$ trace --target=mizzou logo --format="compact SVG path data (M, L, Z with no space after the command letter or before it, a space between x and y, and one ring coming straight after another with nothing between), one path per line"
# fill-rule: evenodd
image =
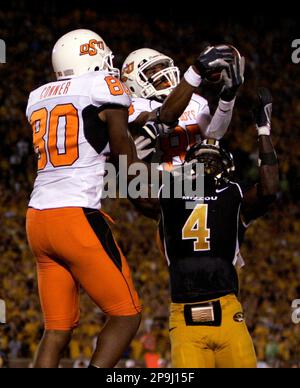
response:
M80 48L80 55L87 55L94 56L98 53L98 49L103 50L104 50L104 42L102 41L98 41L94 39L93 39L86 43L81 45Z
M237 313L233 316L233 320L237 322L243 322L244 320L244 316L243 312L239 312Z

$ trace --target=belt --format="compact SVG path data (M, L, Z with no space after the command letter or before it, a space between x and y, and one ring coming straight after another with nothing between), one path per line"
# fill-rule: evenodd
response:
M187 326L221 326L222 314L221 305L219 300L216 301L208 302L193 304L188 304L184 305L184 312L185 322Z

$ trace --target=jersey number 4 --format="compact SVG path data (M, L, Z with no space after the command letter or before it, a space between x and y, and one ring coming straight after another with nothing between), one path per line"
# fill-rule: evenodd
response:
M207 222L208 206L207 204L198 204L193 211L186 222L182 230L182 239L185 240L191 239L196 240L194 243L194 251L206 251L210 250L210 243L208 240L210 237L210 230L207 226Z
M30 122L33 129L33 136L34 150L38 157L38 170L42 170L46 167L48 160L48 156L53 167L71 166L78 158L79 154L78 148L79 122L78 112L73 104L64 104L62 105L58 105L49 112L46 108L43 108L33 112L30 118ZM58 135L58 131L60 131L60 136Z

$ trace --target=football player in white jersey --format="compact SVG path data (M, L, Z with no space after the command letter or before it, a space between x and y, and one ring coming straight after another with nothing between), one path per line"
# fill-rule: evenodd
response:
M122 67L122 80L127 85L133 96L133 102L130 112L129 120L133 129L143 127L148 120L156 123L161 121L158 115L160 111L159 108L169 95L168 102L163 104L163 112L160 118L164 117L164 122L169 122L171 126L179 117L179 122L170 134L160 133L159 139L162 156L161 162L165 163L165 166L181 164L189 147L202 138L208 137L218 139L222 138L226 132L231 120L237 89L243 82L244 60L233 46L220 45L215 47L209 47L201 53L195 62L195 66L191 66L185 74L183 80L184 85L179 85L179 71L171 58L155 50L145 48L134 51L126 58ZM224 86L220 96L218 107L212 118L207 100L194 92L200 84L203 78L207 78L214 69L219 69L219 79L224 79ZM147 133L137 139L136 144L140 157L146 157L154 151L152 139L156 137L155 129L148 125L145 129ZM178 90L174 93L176 86Z
M70 341L72 331L79 321L79 287L80 285L109 318L100 334L96 349L92 357L90 367L113 367L119 360L139 327L141 306L131 278L130 271L123 255L116 243L101 211L101 195L103 188L104 164L109 150L112 160L117 160L120 154L127 155L129 164L137 160L134 144L128 132L128 108L131 102L127 88L114 76L119 74L113 66L112 53L100 36L90 30L75 30L61 37L53 48L52 61L57 80L40 87L30 94L26 113L33 130L33 142L38 161L38 171L30 201L26 221L28 240L37 263L39 291L45 326L45 330L34 363L34 367L57 367L63 351Z

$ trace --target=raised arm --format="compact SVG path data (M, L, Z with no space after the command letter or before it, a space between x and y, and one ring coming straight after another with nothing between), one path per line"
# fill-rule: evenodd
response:
M258 104L256 112L256 126L258 133L259 161L259 182L244 194L244 197L242 205L241 214L244 222L247 224L252 220L260 216L266 212L269 206L276 198L276 194L278 190L279 183L278 160L271 139L271 125L272 103L272 97L270 92L264 88L258 90Z
M222 78L224 82L224 85L220 94L218 106L208 126L201 125L201 115L199 119L199 124L203 131L203 138L213 138L219 140L224 136L230 124L236 97L238 90L244 81L244 77L245 61L244 57L235 56L234 61L228 68L222 71ZM204 123L206 119L204 116Z
M219 69L221 70L228 67L228 63L233 60L233 56L232 51L228 48L219 49L209 46L199 55L194 65L189 67L181 81L164 102L159 113L159 120L165 124L169 124L175 121L181 116L189 102L193 94L200 85L202 81L202 79L206 77L207 73L215 69Z

